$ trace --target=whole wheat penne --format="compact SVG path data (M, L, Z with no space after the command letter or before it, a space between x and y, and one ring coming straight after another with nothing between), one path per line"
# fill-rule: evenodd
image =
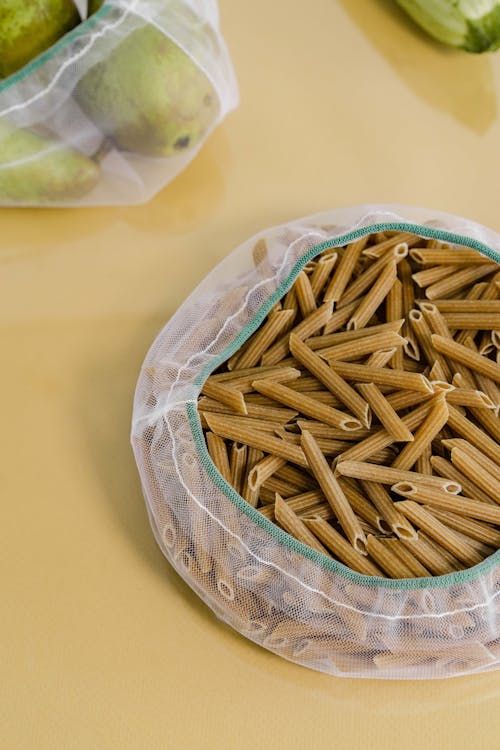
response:
M478 462L473 454L466 452L459 448L454 447L451 451L451 460L453 465L464 474L494 500L495 502L500 503L500 483L494 474L489 472L482 463Z
M218 470L227 482L231 483L231 473L229 461L226 444L220 436L212 432L206 432L205 436L209 453L212 460Z
M361 487L367 496L395 534L401 538L412 538L416 536L416 532L408 520L396 509L392 500L388 493L382 484L375 482L362 480L360 483Z
M449 414L448 423L451 428L469 442L473 444L482 452L500 466L500 446L481 429L465 417L453 406L449 404Z
M500 547L500 530L495 528L487 523L448 511L441 510L435 507L431 507L432 513L446 525L455 530L462 533L471 538L479 541L496 548Z
M381 532L386 533L391 533L391 528L388 523L375 507L360 493L356 487L343 477L338 476L337 480L348 501L356 515Z
M456 535L470 546L484 559L490 556L495 550L494 548L481 541L473 538L455 529L453 529ZM447 525L439 515L439 511L431 507L427 507L430 513Z
M366 459L381 449L390 445L394 442L392 437L384 428L374 433L370 436L362 440L351 448L347 449L342 455L342 461ZM430 409L430 403L424 403L405 416L402 420L409 429L413 431L424 420Z
M261 485L261 489L270 490L274 493L277 493L285 499L295 496L301 491L300 488L283 479L278 478L275 474L270 477Z
M248 428L274 434L276 429L278 429L281 425L275 421L262 419L252 418L245 416L232 414L221 414L217 412L202 412L201 415L208 426L208 416L211 414L217 414L220 416L225 418L227 424L241 425L243 427L248 427Z
M325 496L337 517L347 537L355 549L365 555L366 547L366 538L350 505L313 436L305 430L301 436L301 445L310 468Z
M296 392L280 384L262 380L253 382L254 389L288 406L294 406L300 410L300 412L315 419L345 430L358 430L361 426L361 422L357 419L346 413L337 410L332 407L319 403L305 394Z
M313 490L294 496L285 499L285 501L298 516L311 508L317 507L320 503L326 503L323 493L319 490ZM262 508L259 508L259 512L274 521L274 501L273 503Z
M490 496L483 492L478 486L455 467L451 462L440 456L431 456L430 461L434 471L440 476L453 480L462 486L462 493L471 498L489 504L495 504Z
M384 368L379 368L338 361L333 361L329 363L332 369L343 377L349 380L354 380L358 382L373 382L379 385L385 385L428 393L433 390L428 380L421 374Z
M416 472L425 475L432 476L432 466L430 460L432 453L432 444L428 444L424 449L422 453L418 458L415 465Z
M324 385L316 377L305 374L303 374L300 378L290 384L289 387L295 391L300 392L308 392L322 390Z
M303 270L296 278L294 286L295 289L300 312L304 318L311 314L317 307L315 298L309 278Z
M496 270L498 264L489 263L467 266L456 271L443 279L432 284L426 287L426 297L430 299L443 298L450 296L455 292L492 273Z
M433 303L441 313L446 315L452 313L496 314L500 314L500 299L488 299L480 298L474 300L472 305L469 299L460 300L454 299L434 299ZM482 286L478 284L480 294L483 291ZM486 283L484 286L488 286Z
M349 285L337 303L339 309L356 300L364 294L372 285L387 265L399 263L408 253L408 247L403 244L400 244L389 250L376 261L368 266L368 268Z
M377 235L376 238L377 242L373 245L370 245L364 249L363 254L373 258L377 258L384 254L388 250L401 243L405 243L409 247L420 242L420 238L410 233L403 232L393 235L394 236L379 241Z
M282 308L285 309L292 310L297 316L298 310L298 303L296 294L296 290L293 286L287 293L284 298L282 304Z
M340 454L349 447L352 443L341 440L334 440L326 438L318 437L317 436L316 441L325 456L329 456L334 457ZM275 432L276 435L295 445L301 445L301 438L300 434L290 433L279 428Z
M418 360L419 356L418 344L412 330L409 325L407 315L414 305L414 291L410 265L407 259L403 259L398 265L398 276L401 282L402 288L402 302L403 316L405 320L401 333L406 340L406 344L404 345L404 349L407 355L412 358Z
M276 477L296 486L301 492L317 489L317 484L316 482L309 472L304 471L288 464L283 465L275 474Z
M365 327L377 309L386 298L396 279L396 263L393 261L384 268L367 293L361 300L359 305L347 323L347 329L359 329Z
M430 544L420 531L416 539L404 539L400 540L400 544L405 548L429 570L434 575L438 576L447 574L457 569L436 547Z
M274 511L275 517L278 522L287 532L300 541L319 552L324 554L330 556L329 552L324 547L281 497L277 493L276 498Z
M249 484L249 475L251 471L263 458L263 452L253 447L248 447L247 454L247 460L241 495L252 507L256 507L258 503L258 489L251 488Z
M385 308L386 318L388 322L401 320L403 315L403 295L402 284L399 278L396 278L389 291L386 297ZM395 352L391 360L391 366L395 369L403 369L403 350L398 347Z
M332 313L333 301L327 301L305 318L292 329L292 333L298 338L302 340L311 336L318 331L326 324ZM287 356L289 349L289 336L287 333L268 349L262 356L261 360L263 365L271 365L275 364Z
M305 520L304 522L307 527L320 541L324 545L329 549L338 560L352 569L364 575L383 576L381 569L354 549L329 523L324 520L318 518Z
M221 437L237 441L271 454L279 456L297 465L307 467L306 459L300 446L293 445L281 439L267 433L245 427L238 426L231 422L228 423L226 416L211 414L207 419L210 429Z
M392 467L407 470L411 468L424 449L435 437L446 423L448 419L448 407L444 393L438 393L432 401L431 410L420 426L414 434L414 441L406 444L392 463Z
M491 399L486 394L479 390L475 390L467 388L457 388L454 390L450 390L446 395L447 402L451 404L482 409L486 409L495 410L495 405Z
M247 446L234 442L231 447L230 458L231 484L238 494L241 494L247 457Z
M476 421L480 423L483 428L493 439L497 441L497 445L500 441L500 421L492 410L479 409L476 407L469 407L470 414Z
M370 556L381 569L385 572L388 577L397 579L412 578L413 574L410 568L403 562L401 558L394 554L392 550L388 548L375 536L369 535L367 538L367 549Z
M404 322L402 318L392 320L386 323L370 326L357 330L352 330L311 337L304 342L310 349L314 351L331 347L348 342L357 341L368 336L372 336L390 331L398 334Z
M322 335L329 335L335 332L345 324L350 317L352 313L356 308L358 304L358 300L354 300L353 302L332 313L329 319L323 328Z
M472 310L469 312L456 312L444 313L444 318L450 329L473 330L477 330L481 329L488 330L500 329L500 313L490 313L478 312Z
M278 424L284 424L288 422L298 415L296 411L276 406L263 405L250 402L245 398L247 409L247 416L256 419L264 419L274 421ZM221 403L207 397L201 397L198 401L198 408L199 412L207 411L231 415L235 415L234 411Z
M415 391L405 390L400 390L387 394L386 398L388 402L395 411L399 411L419 404L431 398L431 393L420 393Z
M258 375L264 378L276 374L281 375L286 369L282 362L281 364L267 367L260 366L243 369L236 371L217 373L209 376L206 382L220 382L228 385L232 385L231 380L240 385L244 382L251 382ZM300 376L300 371L295 374L296 378Z
M202 388L202 392L206 396L211 398L231 408L233 412L243 415L247 415L247 408L242 393L230 386L224 383L214 382L209 379L204 384Z
M360 383L357 387L361 395L368 404L373 413L377 416L380 422L395 441L414 441L413 435L401 419L377 386L373 383Z
M300 429L300 431L307 430L316 437L340 440L357 441L366 438L371 434L370 430L366 429L359 430L352 434L348 433L344 430L339 429L318 421L301 419L297 419L296 423Z
M382 484L391 485L397 482L417 482L423 486L435 488L451 494L458 494L461 490L461 486L455 481L392 467L380 466L366 462L350 460L343 460L343 456L336 463L335 469L336 473L340 475Z
M301 371L292 367L276 367L274 368L250 368L253 374L238 375L238 373L244 371L233 371L227 374L233 375L231 381L223 381L223 385L229 385L234 389L245 395L252 391L252 382L256 379L264 379L276 382L290 382L300 377ZM213 378L219 376L210 376L205 384L214 382L219 383L219 381L213 381Z
M248 475L248 482L250 489L255 490L259 488L263 483L279 469L286 465L285 459L278 456L268 455L253 466Z
M414 248L410 250L410 257L419 265L425 266L442 265L470 265L486 263L491 263L490 259L482 255L477 251L465 248L434 249L426 248Z
M261 357L264 353L285 330L292 325L295 315L293 310L280 310L269 315L266 322L253 336L248 347L243 352L236 362L232 366L233 371L254 367L259 361Z
M459 438L453 438L451 439L443 439L442 443L445 448L451 451L454 449L458 449L464 453L468 454L472 459L489 473L496 477L498 470L498 465L474 445L469 441Z
M368 236L365 236L347 246L340 260L324 295L324 299L336 302L340 299L344 291L352 276L354 269L363 249L367 242Z
M309 508L302 512L300 516L302 520L309 520L313 518L319 518L326 521L336 521L336 517L329 503L325 499L323 502Z
M384 349L373 353L368 357L366 361L366 365L370 367L384 367L389 364L395 352L397 347L393 347L389 349ZM393 390L385 386L385 390ZM381 387L381 392L384 392Z
M451 495L438 489L431 487L426 487L410 482L399 482L392 486L392 490L397 494L409 498L413 501L454 513L461 516L466 516L491 523L500 524L500 508L496 505L491 505L465 497L457 495Z
M382 544L401 560L406 567L411 571L412 576L417 577L427 577L431 575L430 571L424 566L418 558L414 556L408 547L402 544L400 539L385 538L380 540Z
M385 350L392 347L400 348L404 345L405 339L395 332L391 331L385 331L355 340L320 349L317 353L322 359L329 361L349 361L359 359L367 355L380 350Z
M331 248L330 250L324 251L318 258L317 264L310 278L311 287L315 300L317 300L324 288L338 259L338 252Z
M460 265L452 265L448 266L444 265L442 266L434 266L412 274L412 278L414 282L419 288L424 288L433 284L447 277L460 270Z
M432 341L432 332L423 314L420 310L413 309L409 313L408 317L412 328L418 342L420 348L429 364L438 363L445 379L451 379L451 371L444 357L437 352L434 347Z
M306 345L292 334L290 337L290 349L295 357L306 368L346 405L348 405L350 409L360 420L363 426L369 427L371 423L371 415L368 405L364 399L334 371L316 354L309 349ZM337 427L342 425L334 425L330 422L326 422L332 426Z
M478 564L482 559L480 555L469 545L461 540L453 531L443 524L428 511L423 508L413 501L402 501L395 504L398 509L414 524L439 543L443 548L447 550L461 562L467 565L472 566Z

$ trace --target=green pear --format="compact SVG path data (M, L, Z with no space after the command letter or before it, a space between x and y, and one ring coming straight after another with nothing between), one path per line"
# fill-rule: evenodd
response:
M0 78L6 77L19 69L50 46L66 33L80 23L80 16L73 0L0 0Z
M0 203L41 204L57 202L67 202L82 196L95 186L99 178L99 167L95 162L79 152L50 138L38 135L30 131L17 128L4 120L0 120Z
M89 17L99 10L100 8L103 4L104 0L88 0L87 9L87 17Z
M172 156L196 145L216 118L218 110L217 96L208 78L178 46L152 25L132 31L104 60L90 69L77 86L75 96L85 112L120 149L151 156Z

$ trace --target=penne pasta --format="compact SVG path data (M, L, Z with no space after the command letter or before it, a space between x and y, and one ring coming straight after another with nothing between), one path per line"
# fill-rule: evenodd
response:
M324 554L330 556L328 552L325 548L303 522L298 517L286 502L276 493L276 498L274 512L276 520L287 532L300 541L319 552Z
M274 342L286 329L292 325L295 315L294 311L285 309L270 314L266 322L254 335L241 355L232 366L233 371L255 367L262 356Z
M368 559L355 550L332 526L322 519L318 518L304 520L304 522L307 527L321 543L329 549L338 560L352 569L364 575L382 576L383 574L381 569Z
M368 463L364 463L360 461L346 460L342 457L336 463L335 470L338 475L389 485L393 485L397 482L410 482L414 481L424 486L428 486L436 488L450 494L458 494L462 488L457 482L450 480L406 470L392 467L379 466L375 464Z
M367 242L368 235L347 246L340 260L324 295L325 301L330 300L336 303L341 297L352 276L356 264Z
M396 579L411 578L413 574L410 568L405 564L401 558L394 554L392 550L384 545L383 542L373 535L367 536L367 549L370 556L381 569L385 572L388 577Z

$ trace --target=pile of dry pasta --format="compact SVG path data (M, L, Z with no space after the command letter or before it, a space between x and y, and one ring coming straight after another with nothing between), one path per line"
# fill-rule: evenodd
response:
M275 305L249 340L205 382L197 404L210 456L221 474L245 500L299 541L363 574L399 578L440 575L474 566L500 547L500 419L500 273L497 265L474 250L402 233L372 234L342 248L327 250L306 265L285 297Z

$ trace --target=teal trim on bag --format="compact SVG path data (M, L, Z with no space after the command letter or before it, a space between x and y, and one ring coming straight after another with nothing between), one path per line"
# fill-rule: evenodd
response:
M74 40L93 27L94 25L108 14L112 7L106 1L101 8L90 17L84 20L51 46L50 48L43 52L16 72L0 83L0 94L7 90L12 86L21 81L32 73L37 71L42 65L54 57Z
M395 590L406 590L428 588L441 588L470 582L487 573L500 563L500 550L472 568L440 576L397 580L363 575L296 540L260 513L241 497L223 477L215 466L208 452L196 404L186 403L187 414L195 445L202 463L213 482L237 508L279 543L326 569L342 576L357 584L368 587L383 587ZM210 373L235 352L259 326L272 307L282 298L304 266L317 255L326 250L348 244L365 235L385 231L404 231L443 241L466 246L476 250L500 264L500 254L478 241L446 231L434 229L411 223L379 223L343 235L333 240L328 240L313 247L295 263L289 275L261 307L252 319L214 361L203 368L194 382L200 389Z

